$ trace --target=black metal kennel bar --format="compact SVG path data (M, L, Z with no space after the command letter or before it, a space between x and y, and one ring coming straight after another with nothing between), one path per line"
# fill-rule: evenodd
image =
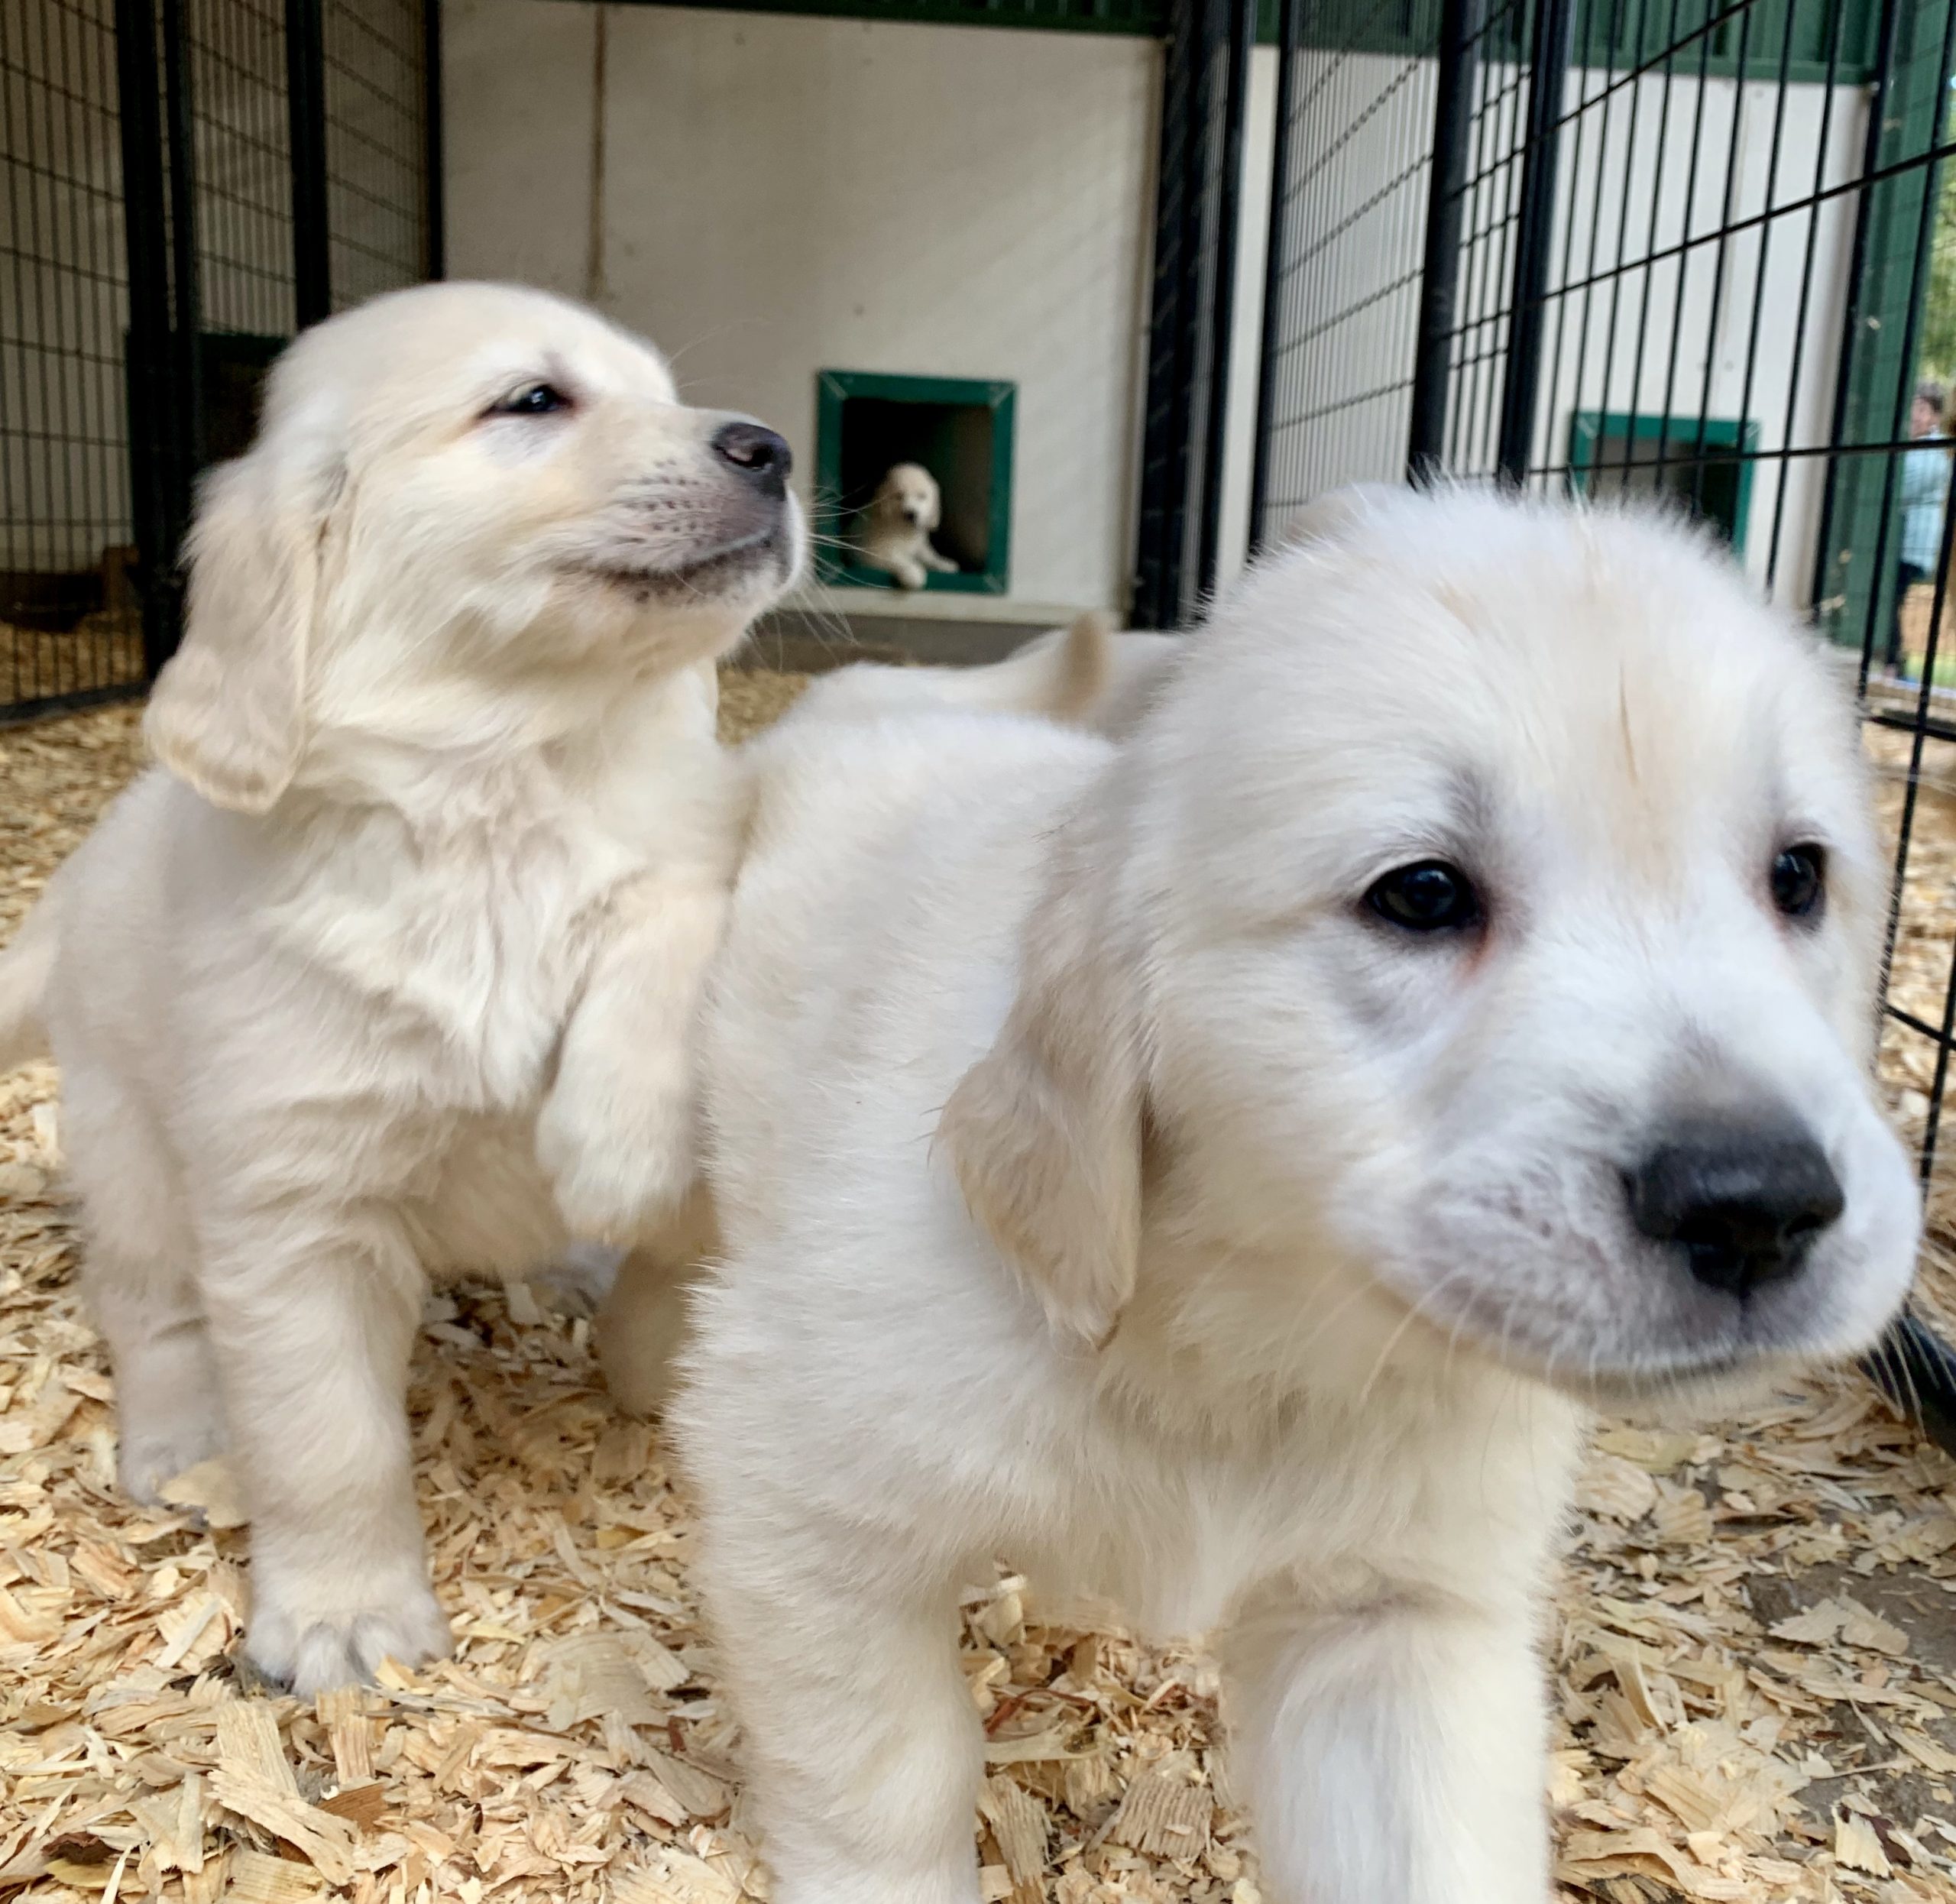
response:
M1222 115L1223 121L1216 193L1215 260L1209 325L1211 362L1206 391L1200 518L1195 585L1199 599L1213 591L1220 553L1225 471L1229 419L1230 363L1235 323L1239 215L1251 60L1257 34L1258 0L1229 0Z
M189 472L182 468L183 429L176 403L181 384L171 361L175 323L171 303L172 259L165 168L157 162L164 138L160 102L152 78L160 66L155 10L148 0L117 0L114 30L118 61L120 157L124 188L121 211L128 288L125 369L128 445L147 445L147 453L128 456L134 562L127 573L138 595L138 669L125 664L94 685L104 695L129 691L154 674L173 649L177 611L173 601L152 601L164 578L156 552L176 547L189 516ZM20 714L31 713L72 697L21 693L18 682L11 704Z
M199 471L248 442L264 369L298 329L358 298L440 271L437 0L11 0L0 11L0 721L138 691L174 649L182 608L178 558Z
M1443 0L1436 68L1433 141L1420 276L1417 340L1410 396L1407 466L1409 479L1420 482L1444 468L1452 337L1456 323L1461 247L1482 16L1481 0ZM1287 126L1289 115L1279 105L1278 123Z
M1575 0L1537 0L1534 16L1527 96L1527 130L1520 164L1514 264L1497 465L1504 479L1519 484L1527 475L1537 410L1546 317L1545 300L1551 276L1560 151L1559 121L1569 64Z
M284 29L293 251L293 290L296 327L303 329L330 316L332 306L327 183L326 121L324 28L321 0L284 0Z
M1945 0L1492 0L1469 14L1469 0L1306 0L1284 44L1281 215L1273 214L1260 397L1257 533L1331 483L1448 472L1591 494L1657 493L1724 535L1757 584L1855 656L1894 862L1880 1057L1883 1086L1917 1148L1928 1222L1922 1303L1877 1360L1876 1375L1946 1442L1956 1434L1956 1211L1940 1145L1956 1035L1956 724L1951 383L1956 380L1956 11ZM1417 226L1394 222L1388 210L1415 180L1424 185ZM1393 120L1394 100L1419 100L1417 123Z
M1166 18L1136 556L1131 618L1137 627L1177 627L1213 585L1219 553L1242 148L1256 23L1256 0L1171 0Z

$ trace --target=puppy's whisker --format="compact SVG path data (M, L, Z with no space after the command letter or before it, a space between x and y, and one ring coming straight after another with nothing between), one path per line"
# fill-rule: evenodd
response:
M1463 1267L1450 1272L1432 1287L1421 1294L1389 1336L1360 1391L1356 1406L1362 1410L1394 1349L1416 1321L1420 1320L1427 1304L1441 1294L1452 1284L1469 1273Z
M1304 1308L1298 1310L1287 1328L1284 1361L1290 1362L1315 1348L1337 1321L1359 1302L1374 1294L1369 1283L1357 1279L1329 1309ZM1322 1294L1322 1287L1313 1294Z

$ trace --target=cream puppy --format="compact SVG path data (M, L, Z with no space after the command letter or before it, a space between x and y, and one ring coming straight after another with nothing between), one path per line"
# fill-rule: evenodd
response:
M1590 1405L1726 1406L1788 1369L1871 1345L1909 1284L1919 1224L1912 1179L1866 1074L1884 890L1848 695L1812 637L1759 602L1724 555L1666 523L1473 494L1404 494L1327 511L1321 530L1250 572L1175 661L1125 744L991 714L788 722L751 753L757 808L703 1034L725 1267L704 1292L677 1423L704 1514L701 1569L779 1904L976 1904L972 1816L985 1746L955 1653L957 1591L1003 1559L1049 1598L1110 1600L1145 1628L1214 1637L1239 1790L1255 1815L1268 1895L1284 1904L1522 1904L1549 1895L1538 1607Z
M958 564L936 552L930 537L941 520L941 492L935 478L921 465L902 462L888 470L863 515L859 551L862 560L892 575L903 588L913 591L925 588L930 572L958 573Z
M124 1485L141 1499L196 1461L228 1448L252 1511L251 1658L303 1694L446 1650L448 1626L430 1591L414 1498L403 1387L428 1273L452 1267L522 1272L579 1235L630 1239L678 1206L692 1174L689 1025L731 879L738 811L715 740L713 660L790 581L803 543L782 440L750 420L684 408L656 352L590 312L536 291L456 283L388 296L306 333L277 365L254 446L209 480L192 540L187 638L155 687L145 731L157 759L61 871L0 968L0 1053L18 1060L46 1035L63 1069L66 1146L86 1226L83 1284L115 1363Z

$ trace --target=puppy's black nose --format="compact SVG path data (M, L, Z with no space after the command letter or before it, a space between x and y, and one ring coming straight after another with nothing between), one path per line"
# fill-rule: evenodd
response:
M779 500L785 495L786 478L792 466L792 451L785 438L757 423L734 422L724 426L711 440L714 451L763 493Z
M1638 1229L1656 1241L1682 1245L1692 1275L1709 1287L1742 1297L1762 1285L1796 1273L1815 1238L1839 1217L1844 1205L1841 1187L1822 1150L1806 1132L1788 1118L1759 1122L1710 1119L1679 1125L1626 1178L1631 1213Z

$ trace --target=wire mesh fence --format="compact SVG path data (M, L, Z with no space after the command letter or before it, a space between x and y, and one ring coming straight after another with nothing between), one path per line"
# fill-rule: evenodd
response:
M434 4L404 5L400 0L336 0L325 10L323 45L330 287L333 309L343 309L374 295L440 274L437 222L431 194L438 179L430 149L429 33Z
M0 704L43 704L125 688L142 679L141 633L129 579L129 432L124 396L123 332L127 306L115 108L116 49L110 0L43 0L0 8Z
M431 187L432 0L15 0L0 11L0 718L137 691L173 648L179 608L176 558L198 470L248 442L264 368L299 327L340 305L439 272L439 205Z
M1329 7L1286 0L1278 24L1279 77L1265 319L1265 348L1252 509L1258 521L1347 481L1397 474L1403 467L1410 418L1431 171L1439 18L1431 6L1407 10L1401 0L1342 0Z

